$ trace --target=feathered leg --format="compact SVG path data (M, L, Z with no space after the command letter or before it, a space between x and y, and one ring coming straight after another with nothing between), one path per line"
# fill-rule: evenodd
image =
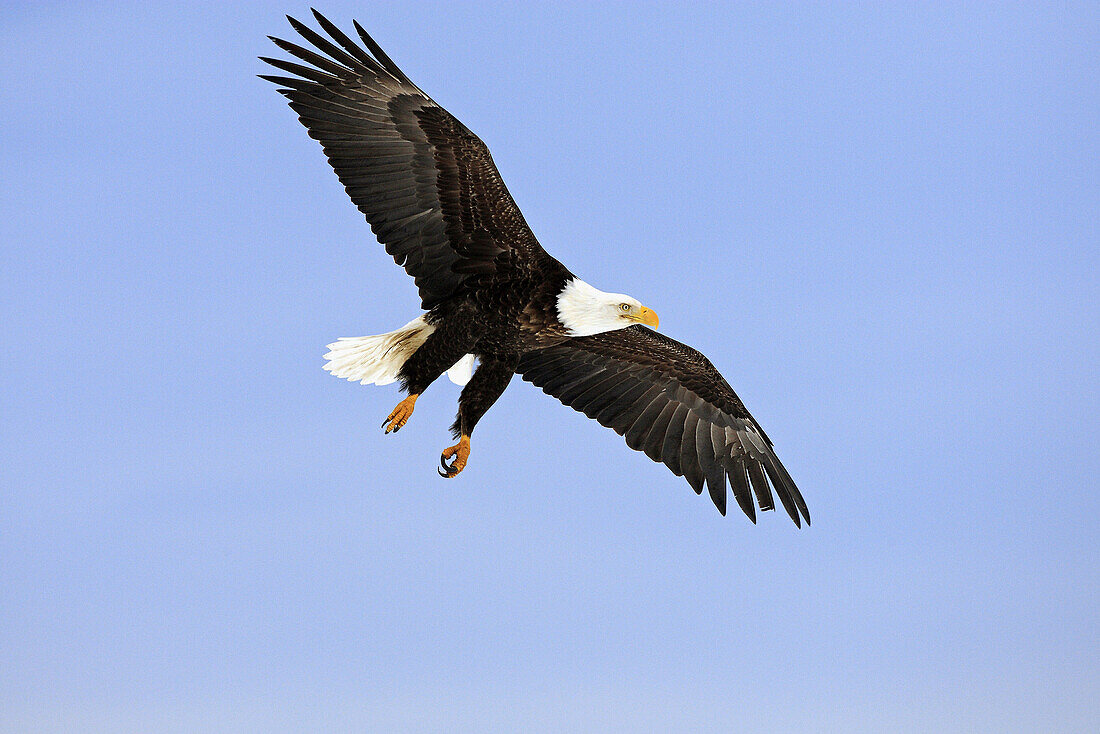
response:
M446 478L452 478L463 470L468 460L470 452L470 437L475 426L484 414L501 395L509 383L518 363L518 359L484 358L460 395L458 416L451 428L453 435L459 439L459 443L442 451L440 475ZM448 464L448 459L453 459L452 463Z
M416 400L428 386L470 352L477 340L480 330L478 322L464 314L451 314L432 324L433 329L422 344L402 364L398 373L398 380L408 396L399 403L383 423L386 434L400 430L412 415Z

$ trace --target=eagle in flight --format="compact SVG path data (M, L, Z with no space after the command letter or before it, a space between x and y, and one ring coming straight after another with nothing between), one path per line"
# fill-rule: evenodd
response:
M455 478L468 463L473 428L517 375L624 437L628 446L665 465L701 495L704 485L717 509L725 515L728 483L740 508L755 523L757 510L774 510L776 496L797 526L811 522L804 499L772 449L772 443L719 372L701 352L656 332L658 315L631 296L601 291L580 279L541 247L506 187L484 142L414 84L355 21L361 46L319 13L312 11L326 37L291 17L290 24L316 51L275 37L270 40L305 64L274 58L261 59L291 76L261 75L277 85L312 137L320 142L341 183L391 257L415 280L424 313L396 331L376 336L343 338L328 347L326 371L366 385L398 382L407 395L382 423L386 433L398 431L409 419L419 396L444 373L463 388L452 432L458 443L442 451L440 475Z

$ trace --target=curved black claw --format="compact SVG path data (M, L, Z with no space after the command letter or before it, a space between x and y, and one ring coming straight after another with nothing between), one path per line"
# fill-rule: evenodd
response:
M457 463L457 457L451 465L448 465L446 454L442 454L440 460L441 467L436 470L442 478L453 478L458 473L454 467L454 463Z
M438 471L443 478L452 478L458 475L465 467L470 454L470 440L468 435L463 435L457 445L444 449L441 455L440 464L442 471ZM448 465L447 460L453 456L453 462Z

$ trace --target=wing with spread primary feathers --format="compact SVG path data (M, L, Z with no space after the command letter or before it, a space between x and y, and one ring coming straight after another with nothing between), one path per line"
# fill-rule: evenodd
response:
M667 466L700 494L705 484L716 507L725 515L727 477L737 504L752 521L756 521L753 493L761 510L775 509L772 489L796 525L811 522L804 499L772 449L771 442L718 371L700 352L639 325L620 330L576 338L525 354L516 372L549 394L624 436L628 446Z
M261 60L295 76L261 76L277 84L312 137L318 140L346 190L390 255L415 279L425 310L453 294L471 275L492 275L504 264L514 268L532 267L545 255L506 188L484 142L414 85L358 24L354 26L366 50L314 10L315 17L329 39L290 17L291 26L320 53L274 37L275 44L308 65L268 57Z

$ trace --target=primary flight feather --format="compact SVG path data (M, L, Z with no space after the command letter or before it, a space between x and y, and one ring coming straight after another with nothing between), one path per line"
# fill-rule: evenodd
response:
M335 375L367 384L398 381L407 395L383 423L386 433L398 431L411 416L418 396L444 373L463 387L452 432L459 443L442 451L440 475L453 478L466 467L474 427L516 374L625 437L627 444L684 477L698 494L705 487L720 513L726 514L727 481L740 508L755 522L757 509L774 510L776 497L797 526L810 519L804 499L775 454L769 439L713 365L698 351L653 331L658 325L657 314L628 295L603 292L579 279L540 246L503 182L483 141L412 83L357 22L353 24L362 46L313 10L326 37L291 17L290 24L316 51L273 37L274 44L304 63L272 58L261 59L291 76L261 76L277 85L312 137L319 141L343 186L389 254L414 278L425 312L397 331L377 336L341 339L330 346L325 368Z

